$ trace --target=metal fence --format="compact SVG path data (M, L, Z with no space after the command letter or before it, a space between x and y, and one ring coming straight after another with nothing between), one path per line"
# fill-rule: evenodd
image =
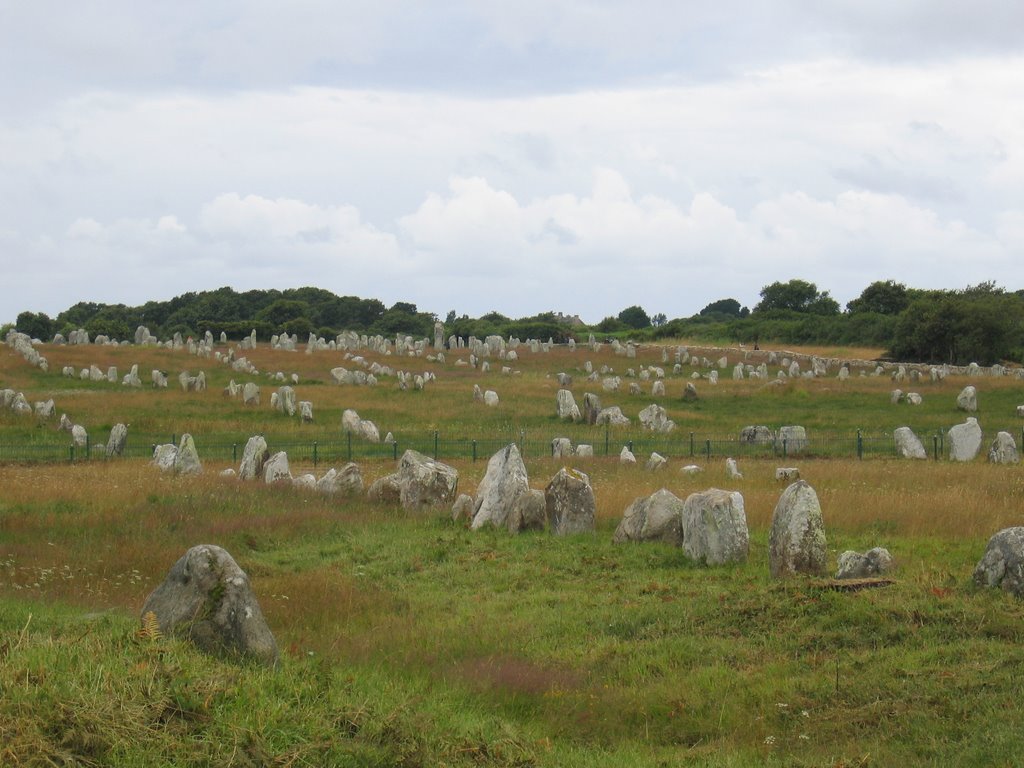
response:
M328 436L324 439L298 439L294 436L263 435L272 451L286 451L291 461L315 465L364 460L396 460L409 448L438 459L484 460L514 441L525 458L553 456L553 437L568 437L574 446L590 445L595 456L617 456L624 446L640 457L656 452L667 458L690 458L695 460L730 457L775 459L834 458L894 458L899 455L891 432L810 433L805 440L742 441L737 435L710 434L677 430L667 434L628 432L609 428L554 430L543 437L537 432L521 431L483 437L456 436L433 432L397 434L393 443L370 443L350 433ZM0 462L70 462L107 459L105 442L78 446L49 436L23 441L0 441ZM249 436L193 433L201 457L212 461L239 462ZM178 443L180 434L129 434L122 456L132 458L150 458L157 444ZM915 431L933 461L946 457L945 434L943 430Z

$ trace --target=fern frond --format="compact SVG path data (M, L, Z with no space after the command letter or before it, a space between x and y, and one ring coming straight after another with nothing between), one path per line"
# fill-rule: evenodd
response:
M152 611L148 611L141 619L141 625L136 634L138 639L144 641L156 642L163 637L156 614Z

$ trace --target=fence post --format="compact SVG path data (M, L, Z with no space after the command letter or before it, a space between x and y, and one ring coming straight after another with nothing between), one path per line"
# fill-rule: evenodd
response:
M608 456L609 454L609 424L606 424L605 441L605 455ZM1022 445L1024 445L1024 441L1022 441Z
M705 448L706 456L709 461L711 457L711 439L706 439Z
M477 460L477 442L474 438L472 441L472 461L475 463Z
M314 467L318 466L318 445L317 441L313 441L313 459Z
M438 442L439 444L438 432L436 429L434 432L434 446L433 457L436 461L438 458Z
M172 433L171 445L172 444L176 446L178 442L176 433Z
M346 431L347 439L347 461L352 462L352 435L351 430Z
M69 445L69 461L73 463L74 461L75 455L74 445L73 443Z
M392 443L392 445L393 459L397 461L398 455L398 446L397 441L396 441Z
M632 453L633 451L633 442L634 441L630 440L627 442L628 450Z
M695 450L694 433L690 431L690 455L692 458L695 454Z
M788 441L785 437L782 442L782 454L784 460L787 456L787 443Z
M934 460L938 462L939 454L939 439L938 435L933 435L933 452Z
M856 444L857 456L859 460L863 460L863 445L862 434L860 429L857 430Z
M91 458L91 438L87 433L86 437L85 452L86 453L85 457L87 460Z
M237 443L233 443L232 446L232 460L233 462L237 462Z
M525 459L525 430L521 430L520 435L520 447L519 445L521 457Z

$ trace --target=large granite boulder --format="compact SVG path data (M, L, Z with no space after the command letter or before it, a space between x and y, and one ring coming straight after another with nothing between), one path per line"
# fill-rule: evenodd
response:
M711 565L746 561L749 549L749 534L746 521L743 498L740 493L714 489L698 493L694 493L687 497L682 510L683 549L691 559Z
M744 444L763 446L772 445L774 441L774 435L768 427L759 425L751 425L741 429L739 437L739 441Z
M976 418L968 417L964 423L956 425L947 432L946 438L948 442L950 459L958 461L971 461L977 456L980 450L982 441L982 430Z
M263 466L263 479L266 484L291 483L292 479L288 460L287 453L283 451L279 451L266 460Z
M837 571L835 575L835 579L855 579L876 577L884 575L890 572L894 566L893 558L886 548L876 547L862 554L854 551L844 551L837 559Z
M596 507L593 491L590 485L588 476L578 470L562 468L551 481L545 490L546 513L550 532L557 535L566 535L594 531Z
M1024 597L1024 527L1018 526L1005 529L995 534L989 541L982 558L978 563L973 574L973 581L981 587L998 587L1018 597Z
M778 442L783 445L787 453L793 453L802 451L806 449L808 445L808 441L805 428L801 426L781 426L778 432Z
M668 418L666 409L656 404L651 404L642 410L639 414L639 420L644 428L654 432L663 433L671 432L676 426L674 422Z
M956 404L958 409L969 413L973 413L977 411L977 392L975 386L966 386L957 397Z
M565 388L558 390L556 397L557 401L557 415L559 419L570 419L575 422L581 420L582 416L571 391Z
M993 442L988 454L988 459L990 463L1007 464L1015 464L1019 462L1019 457L1016 444L1012 435L1008 432L1000 431Z
M249 438L244 448L243 455L238 473L239 480L251 480L260 477L263 471L265 462L269 459L270 455L265 438L259 434Z
M677 546L682 545L684 536L682 522L684 502L675 495L663 488L649 496L636 499L625 510L624 515L613 536L613 543L622 543L630 541L661 541Z
M146 627L154 616L162 634L184 637L204 651L224 656L241 658L271 665L276 664L278 653L276 642L263 616L247 576L227 551L217 546L204 544L192 547L174 565L163 582L149 595L142 609L142 622Z
M903 426L896 429L893 434L895 447L897 455L902 458L917 459L928 459L927 453L921 441L911 429L911 428Z
M336 495L354 495L362 493L364 486L361 470L355 462L348 462L339 470L331 467L316 483L317 490L322 493Z
M107 457L118 456L122 456L125 448L128 433L127 426L122 423L117 423L112 429L106 447L106 453Z
M173 444L162 444L155 447L151 463L157 467L160 471L165 472L173 471L178 447Z
M795 573L804 573L821 576L825 574L827 558L826 540L821 509L816 493L806 481L799 480L785 489L774 511L769 536L769 564L771 576L776 578Z
M488 525L498 528L507 527L508 517L518 497L529 490L528 474L516 444L512 443L494 454L489 460L485 474L477 490L473 520L471 527L475 530Z
M189 433L185 433L181 437L174 461L174 470L175 474L186 475L194 475L201 474L202 470L202 466L193 438Z
M440 505L450 504L455 500L458 483L458 472L452 467L411 449L405 451L400 460L398 471L378 480L370 487L368 494L372 499L393 503L397 492L397 500L405 510L414 511Z
M546 498L544 490L530 489L526 492L518 495L508 516L506 524L508 531L514 534L526 531L543 531L546 523Z

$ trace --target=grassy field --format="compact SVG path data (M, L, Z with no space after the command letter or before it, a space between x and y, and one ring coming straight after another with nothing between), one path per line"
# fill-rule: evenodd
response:
M570 538L469 531L452 523L444 510L414 516L391 507L221 479L216 472L231 462L208 458L201 478L165 477L143 460L0 465L0 765L260 765L453 766L1016 765L1020 756L1023 605L1009 595L973 588L970 573L993 532L1020 523L1024 481L1019 467L872 459L797 462L822 502L831 561L843 550L887 546L899 564L894 586L851 593L830 591L817 579L770 580L767 563L768 525L782 487L773 480L774 459L744 459L744 480L727 481L722 458L707 460L701 476L682 475L680 459L658 475L600 457L575 461L592 478L598 512L597 533ZM318 422L307 426L268 409L270 385L261 375L265 405L251 410L219 394L233 374L218 364L165 350L46 347L52 373L43 375L0 348L0 385L22 390L31 401L53 396L61 410L96 433L127 420L133 433L194 433L201 456L204 436L263 432L285 439L337 439L341 408L352 407L396 435L442 431L485 439L520 434L585 436L585 430L553 418L557 371L574 373L581 401L583 360L618 369L661 364L660 349L644 349L638 362L582 351L522 356L512 377L413 359L406 369L438 371L425 392L399 392L389 379L376 389L330 386L327 373L341 355L256 351L251 358L261 370L299 373L298 396L314 402ZM979 419L987 432L1021 429L1013 410L1024 388L1013 378L914 384L926 401L918 408L889 405L889 379L802 380L774 390L752 381L697 382L702 400L686 405L680 398L689 366L662 401L682 429L728 434L747 424L804 424L810 430L941 429L963 420L952 401L967 382L979 387ZM201 542L229 550L249 575L283 655L277 670L259 669L210 658L173 639L141 640L136 635L141 604L184 550ZM611 535L630 501L664 486L681 497L714 486L742 491L752 538L749 562L726 568L697 567L666 545L614 546ZM117 365L122 376L135 361L144 380L150 369L207 371L209 393L139 390L60 377L62 365ZM1 416L1 441L53 439L54 425ZM562 464L540 454L526 456L532 487L543 488ZM601 392L604 405L620 405L631 418L653 398ZM473 494L485 465L460 458L460 491ZM502 403L493 410L471 402L472 384L498 391ZM393 469L393 461L360 461L367 483ZM314 469L300 457L292 473Z

